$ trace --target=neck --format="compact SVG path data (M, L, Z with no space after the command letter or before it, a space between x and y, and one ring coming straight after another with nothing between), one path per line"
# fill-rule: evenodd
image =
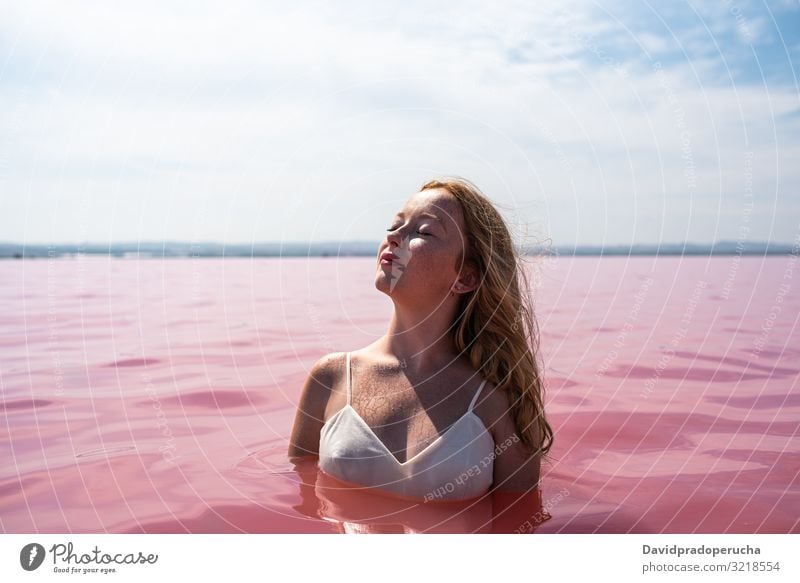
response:
M405 369L412 374L431 372L435 373L456 360L459 355L454 343L454 329L452 325L458 306L455 297L453 302L445 302L432 314L429 309L419 310L396 304L386 335L376 343L380 350L397 358Z

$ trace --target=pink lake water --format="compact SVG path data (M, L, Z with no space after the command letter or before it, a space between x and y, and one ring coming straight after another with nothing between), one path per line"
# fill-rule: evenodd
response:
M497 511L496 499L444 504L403 502L368 492L352 492L318 471L315 463L291 464L285 455L297 399L311 365L325 353L363 348L385 332L392 301L374 288L374 258L248 259L154 259L66 258L0 262L0 529L5 533L106 532L266 532L487 532ZM532 263L546 386L546 409L555 433L552 463L543 465L538 499L507 512L507 524L534 525L527 533L800 533L800 389L799 289L797 255L766 257L560 257Z

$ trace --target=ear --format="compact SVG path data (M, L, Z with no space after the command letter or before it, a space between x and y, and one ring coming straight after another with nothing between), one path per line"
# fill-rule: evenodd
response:
M467 266L462 271L452 288L454 292L462 294L470 292L477 288L479 280L476 271L472 268Z

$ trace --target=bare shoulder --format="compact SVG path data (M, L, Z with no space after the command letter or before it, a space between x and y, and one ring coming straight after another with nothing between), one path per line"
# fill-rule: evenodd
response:
M508 392L499 388L488 381L475 407L476 414L483 420L495 443L493 490L519 492L528 491L538 485L540 474L540 456L530 454L519 436L512 414L512 404Z
M326 406L342 373L346 354L341 352L327 354L318 359L310 368L300 395L291 434L288 453L292 457L318 454L320 432L323 425Z
M498 427L503 421L505 416L510 415L510 405L506 393L490 381L486 381L486 383L480 394L474 407L474 411L481 419L489 432L496 441L499 434Z
M320 357L312 366L309 372L309 377L323 382L327 381L327 387L329 390L343 371L345 362L346 352L333 352Z
M317 404L324 410L331 396L345 373L346 352L333 352L320 357L312 366L309 371L303 391L304 395L301 399L301 405L304 400L312 404Z
M498 387L488 380L474 408L476 413L483 421L497 443L510 439L515 442L519 440L512 414L513 403L507 391ZM532 424L533 429L537 428L537 424Z

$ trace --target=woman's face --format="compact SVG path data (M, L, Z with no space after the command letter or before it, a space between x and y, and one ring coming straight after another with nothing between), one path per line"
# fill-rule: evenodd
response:
M447 298L458 275L456 262L465 244L465 229L462 209L457 200L444 189L429 189L412 195L387 225L387 234L378 251L376 287L399 301L423 305L438 304ZM386 252L392 252L396 257L389 264L381 260L381 255Z

